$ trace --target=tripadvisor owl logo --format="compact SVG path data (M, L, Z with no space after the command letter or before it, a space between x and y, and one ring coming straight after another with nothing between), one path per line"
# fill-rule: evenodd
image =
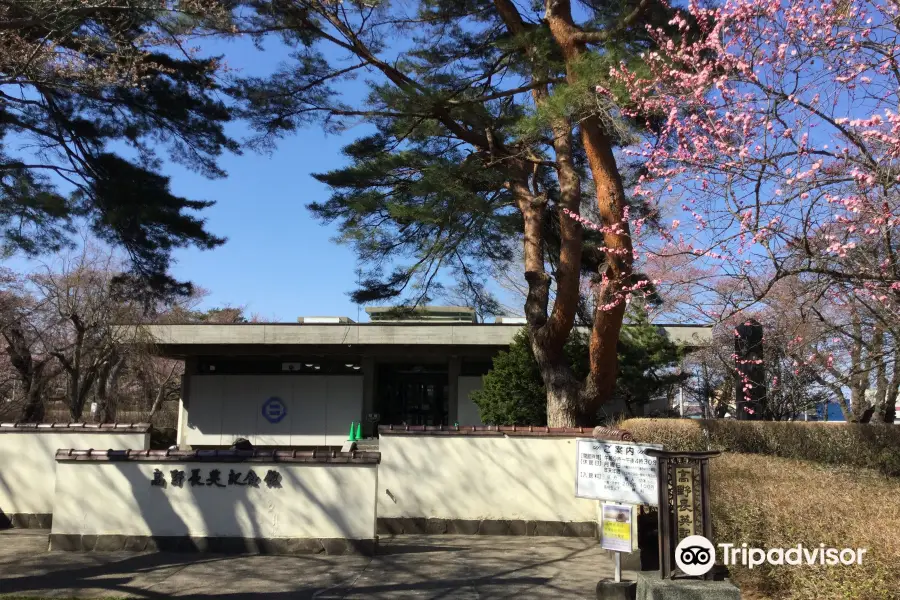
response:
M802 543L794 547L765 549L748 547L746 543L739 546L727 543L717 544L722 550L723 565L742 565L752 569L763 564L776 565L826 565L831 566L861 564L868 549L860 548L826 548L825 544L819 544L819 547L807 548ZM682 572L690 576L701 576L710 571L715 563L715 548L711 541L702 536L695 535L684 538L677 546L675 552L675 563Z
M677 545L675 552L675 562L679 569L688 576L701 576L711 570L715 562L715 548L711 542L703 536L693 535L685 538Z

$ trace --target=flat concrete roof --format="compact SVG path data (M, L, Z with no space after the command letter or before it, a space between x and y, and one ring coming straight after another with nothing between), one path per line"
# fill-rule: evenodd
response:
M485 349L507 347L523 325L517 324L419 323L363 323L341 324L253 323L249 324L213 324L149 325L146 330L154 340L160 354L174 356L215 354L219 351L226 354L233 354L239 348L255 348L258 354L267 347L279 354L293 349L302 352L305 348L339 347L344 348L361 346L384 347L414 346L419 347L478 347ZM659 325L675 343L691 346L704 346L710 343L712 336L712 326L688 325Z
M427 305L409 309L405 309L401 307L367 307L364 309L367 314L410 314L422 315L443 314L458 314L475 315L475 309L469 307L459 306Z

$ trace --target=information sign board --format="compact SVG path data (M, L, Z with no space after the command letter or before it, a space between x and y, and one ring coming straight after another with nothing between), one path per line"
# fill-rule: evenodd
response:
M647 449L662 449L661 445L590 439L577 439L577 450L576 497L594 499L629 504L658 506L657 459L646 455Z

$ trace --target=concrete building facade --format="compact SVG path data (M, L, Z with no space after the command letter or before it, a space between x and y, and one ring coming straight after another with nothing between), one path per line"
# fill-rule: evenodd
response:
M178 444L181 449L228 447L237 437L247 438L257 447L334 447L343 444L352 421L362 422L364 436L374 436L378 425L482 425L471 393L481 387L481 377L490 369L492 356L508 346L522 326L521 322L475 323L464 309L443 306L438 319L428 320L431 315L413 314L387 319L383 312L370 309L374 321L360 324L341 317L302 318L299 323L158 325L148 327L160 355L186 361L178 428ZM705 345L710 339L710 328L700 326L661 325L673 342L690 345Z

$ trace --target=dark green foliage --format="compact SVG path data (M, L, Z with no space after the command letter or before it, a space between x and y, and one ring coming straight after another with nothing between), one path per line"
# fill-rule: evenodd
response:
M503 351L494 357L492 369L483 378L483 388L472 393L472 399L478 407L482 422L495 425L538 425L545 426L547 422L547 409L546 390L525 333L521 331L515 338L508 351Z
M47 177L41 175L13 162L8 162L0 173L0 232L7 249L19 249L32 256L43 250L59 249L64 243L67 223L71 215L71 210L67 198L57 193Z
M212 249L225 241L209 233L193 213L213 204L173 195L155 150L166 147L170 158L209 177L225 176L216 161L224 151L239 151L237 143L226 135L222 126L232 118L228 109L218 97L219 60L185 56L180 50L144 51L149 39L161 44L173 42L192 19L117 0L75 10L67 2L7 3L0 25L29 49L34 44L35 61L19 61L13 52L0 59L0 78L5 92L0 97L0 233L5 251L22 251L31 255L64 247L75 225L86 222L98 237L127 251L134 269L124 278L132 282L134 292L163 296L188 293L191 287L167 275L172 250L188 246ZM42 38L70 53L71 69L53 70L43 64Z
M682 350L662 333L659 328L651 324L643 311L634 310L629 313L630 323L623 327L618 344L619 367L616 390L616 396L623 399L628 406L638 405L647 401L685 378L683 374L671 368L682 358Z
M546 391L526 333L522 331L516 336L508 351L500 352L493 360L493 368L483 379L483 388L473 393L473 400L479 407L482 421L489 424L502 425L547 425ZM682 378L671 369L679 360L681 352L658 328L650 324L645 317L635 316L634 324L624 327L618 344L619 366L615 397L623 399L628 406L635 406L648 401ZM589 340L587 334L574 329L565 348L567 360L577 378L586 376L589 370Z
M203 221L186 211L196 211L211 206L213 202L193 201L170 194L168 178L109 153L94 157L94 177L86 182L90 186L73 194L84 214L90 218L94 233L100 238L127 251L136 274L135 281L146 284L147 291L157 290L165 294L188 295L191 289L188 284L176 282L167 275L170 253L174 248L192 244L204 249L211 249L223 243L224 239L213 236L205 231Z
M360 289L351 295L356 303L397 298L412 284L416 305L440 290L440 283L432 280L440 269L450 270L477 295L486 275L485 264L509 262L513 256L507 240L518 231L520 218L511 211L511 200L494 170L486 169L477 155L468 155L451 145L428 141L412 144L403 151L390 152L394 141L387 135L377 134L358 140L344 151L353 162L350 167L314 176L336 191L327 202L310 204L309 209L325 222L337 222L341 241L353 243L361 260L371 267ZM391 266L389 273L382 273L381 266L389 256L399 257L408 253L413 262Z

